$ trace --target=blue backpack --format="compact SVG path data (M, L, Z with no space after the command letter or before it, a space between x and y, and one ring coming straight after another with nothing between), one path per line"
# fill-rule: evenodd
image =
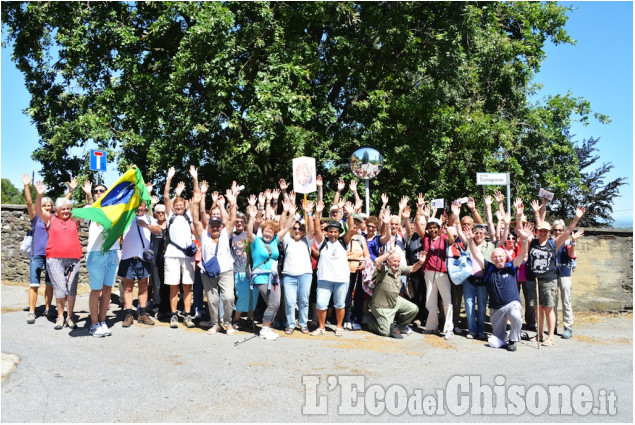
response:
M466 279L472 275L472 262L470 253L463 249L457 244L449 245L447 252L447 263L446 263L448 275L451 281L456 285L461 285ZM459 251L459 258L454 258L452 251L453 246Z

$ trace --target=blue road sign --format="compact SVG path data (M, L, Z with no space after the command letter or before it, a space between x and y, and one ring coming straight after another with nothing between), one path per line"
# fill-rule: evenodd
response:
M106 151L96 150L90 149L90 170L93 171L106 172Z

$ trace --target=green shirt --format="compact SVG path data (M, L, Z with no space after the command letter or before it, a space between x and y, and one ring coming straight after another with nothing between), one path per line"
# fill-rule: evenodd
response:
M375 308L395 308L402 286L401 275L408 274L412 271L412 266L401 265L395 275L387 265L383 265L380 272L377 268L373 273L373 280L377 283L373 291L372 304Z

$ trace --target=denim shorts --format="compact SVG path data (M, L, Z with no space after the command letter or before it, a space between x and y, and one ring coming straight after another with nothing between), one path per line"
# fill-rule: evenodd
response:
M151 261L144 261L137 257L133 257L127 259L121 260L119 267L118 275L121 277L132 280L138 279L140 280L148 277L151 273Z
M39 256L32 256L30 259L30 265L29 263L30 271L30 287L40 287L40 280L41 272L44 271L45 275L45 283L48 287L52 285L47 271L46 270L46 259L44 255Z
M86 266L89 276L90 286L91 290L102 290L104 285L112 287L115 282L119 259L118 250L108 250L105 254L100 251L89 251L86 260Z
M335 282L324 280L318 280L317 285L317 301L316 306L317 310L327 310L331 294L333 295L333 306L337 309L343 309L345 306L346 297L348 290L349 282Z

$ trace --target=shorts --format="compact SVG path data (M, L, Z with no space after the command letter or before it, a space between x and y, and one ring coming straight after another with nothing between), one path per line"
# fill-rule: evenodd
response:
M193 285L195 272L194 267L194 258L165 257L164 274L164 283L171 286L178 285L181 283L189 285Z
M121 260L119 267L118 275L123 278L134 280L136 279L141 280L150 276L151 272L151 261L144 261L138 257L134 257Z
M45 283L48 287L52 285L47 271L46 270L46 259L44 255L37 256L31 256L29 265L30 269L30 287L40 287L40 282L41 272L44 271L45 275Z
M77 288L80 268L80 260L68 258L47 258L46 263L47 271L51 279L54 290L54 294L56 298L64 298L67 296L75 296L77 292Z
M335 282L324 280L318 280L317 285L317 301L316 306L317 310L327 310L330 298L333 294L333 306L337 309L343 309L345 306L346 297L348 290L349 282Z
M104 285L110 287L114 286L119 260L118 250L108 250L105 254L100 251L92 251L88 252L86 260L86 266L89 276L89 283L91 290L102 290Z
M547 307L553 307L556 305L556 301L558 288L557 279L550 281L539 282L539 302L540 306Z

